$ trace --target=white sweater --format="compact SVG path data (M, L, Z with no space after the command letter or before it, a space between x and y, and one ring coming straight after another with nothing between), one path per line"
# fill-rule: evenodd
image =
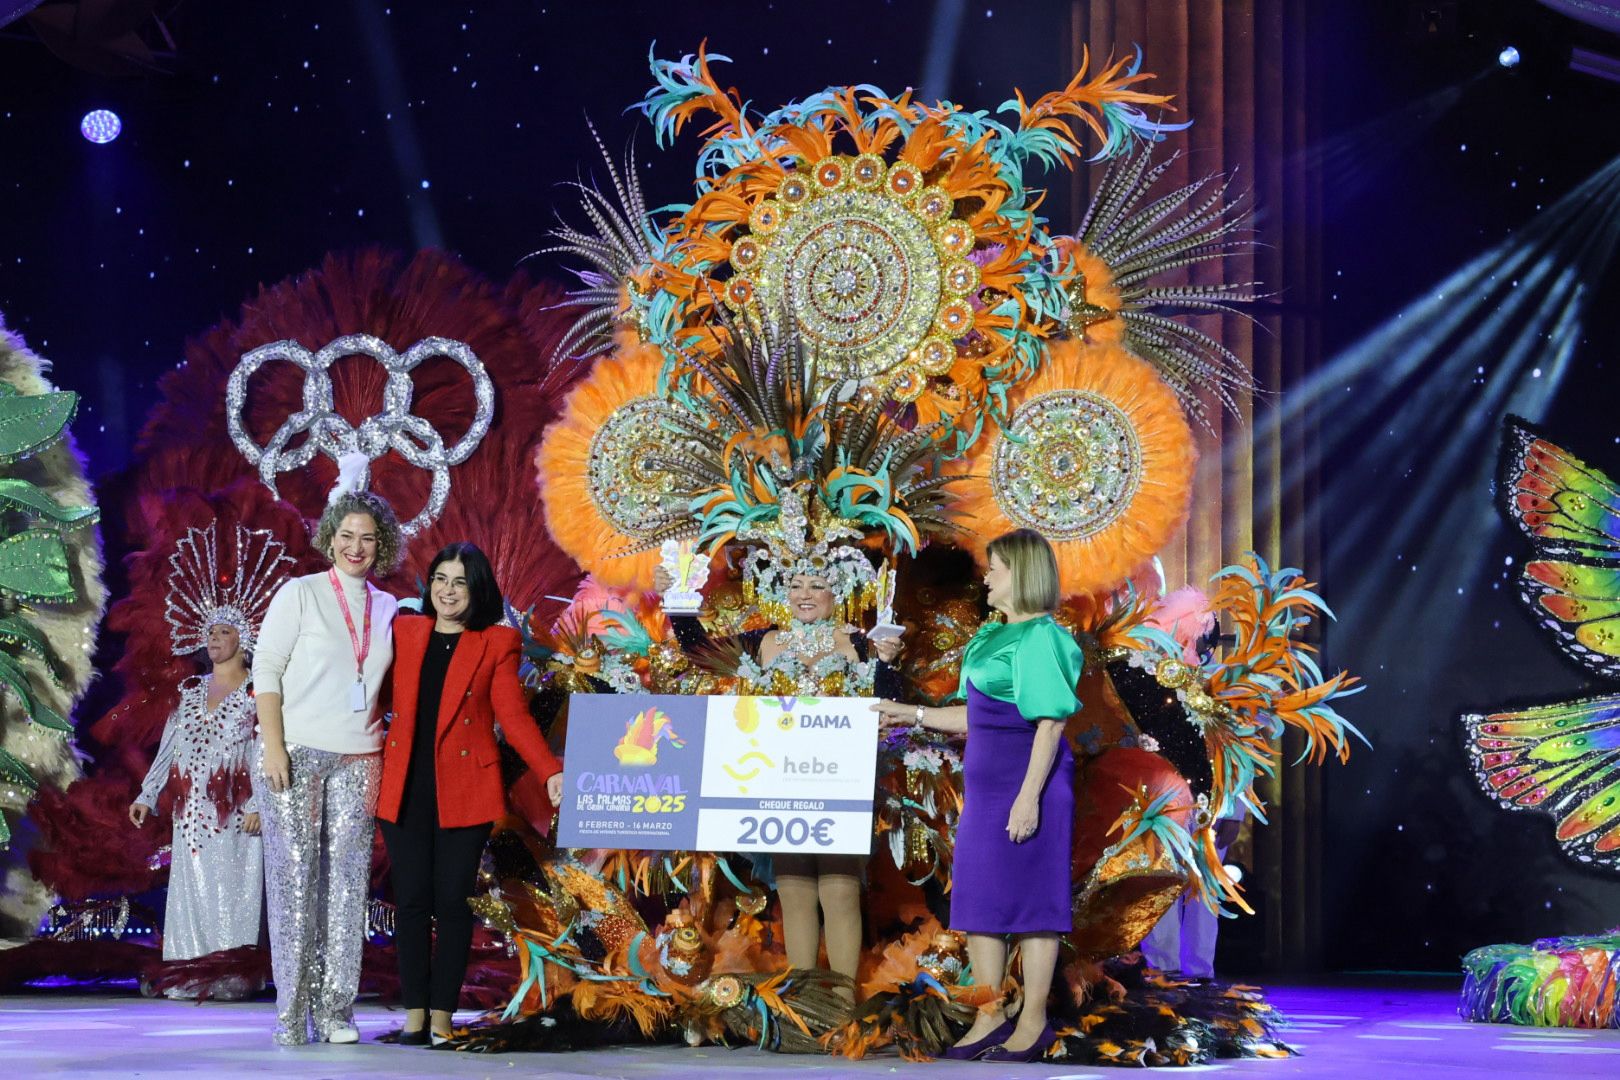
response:
M348 628L325 571L286 581L273 597L260 632L253 660L253 678L256 694L281 694L285 744L347 754L367 754L381 750L384 730L377 710L378 697L393 660L392 623L398 607L396 597L341 572L337 575L349 604L356 634L362 632L366 590L372 595L371 647L363 668L366 703L363 712L351 709L351 689L356 680L355 655Z

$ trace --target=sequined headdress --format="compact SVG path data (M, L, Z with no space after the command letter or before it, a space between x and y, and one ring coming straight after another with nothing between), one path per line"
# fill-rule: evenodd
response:
M858 621L873 598L879 577L865 551L851 542L862 539L862 531L847 522L833 518L811 493L813 513L807 511L805 486L796 486L782 493L776 518L765 524L750 523L736 530L738 540L758 543L744 559L744 596L775 622L784 623L790 618L787 596L792 580L800 575L826 580L838 604L838 614L846 621ZM818 526L811 517L821 518Z
M711 549L733 539L756 546L745 561L745 589L769 618L787 620L786 588L797 573L826 577L839 601L843 619L857 621L872 598L878 578L863 544L868 540L897 554L916 554L926 534L951 537L957 529L948 512L950 478L941 473L947 423L902 426L886 407L886 396L845 381L825 382L818 376L818 351L805 339L795 318L785 315L750 326L723 320L723 339L714 357L696 351L687 358L708 392L700 396L675 392L674 453L654 454L650 461L690 495L682 521L670 517L660 531L672 535L694 532Z
M744 562L744 592L773 621L788 621L787 587L796 574L826 578L839 601L841 618L858 621L875 593L877 575L863 544L868 540L897 553L916 553L925 534L950 535L956 530L947 513L949 479L940 472L944 424L903 427L886 411L884 396L856 391L849 382L821 383L815 355L790 317L749 326L727 320L713 356L697 350L687 358L707 391L700 395L676 391L661 418L662 437L644 452L642 471L657 477L668 498L648 512L642 533L650 544L673 538L693 538L711 552L733 540L753 547Z
M170 627L172 652L180 656L205 648L210 627L227 624L237 629L243 651L251 650L272 596L295 562L268 530L251 530L237 523L234 529L234 551L221 554L217 540L217 521L203 528L187 528L170 557L171 570L164 617Z

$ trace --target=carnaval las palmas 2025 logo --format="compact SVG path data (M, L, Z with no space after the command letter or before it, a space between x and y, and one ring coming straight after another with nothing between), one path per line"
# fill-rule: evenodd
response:
M625 734L614 748L614 756L624 766L650 767L658 763L658 745L666 739L676 748L682 748L685 743L671 725L670 717L655 707L641 711L626 723Z

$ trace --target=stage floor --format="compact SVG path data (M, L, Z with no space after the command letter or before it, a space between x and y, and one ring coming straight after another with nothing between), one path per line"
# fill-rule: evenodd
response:
M110 994L42 994L0 998L0 1074L9 1078L59 1075L169 1077L200 1075L286 1077L512 1076L645 1078L655 1080L901 1075L1126 1080L1133 1070L1049 1065L1016 1066L944 1063L912 1065L890 1056L860 1062L725 1049L631 1048L566 1055L470 1055L374 1044L369 1041L398 1025L399 1014L376 1006L364 1006L358 1019L364 1041L356 1046L274 1047L268 1038L272 1007L268 1002L194 1005ZM1400 1080L1420 1076L1452 1078L1562 1077L1620 1077L1620 1031L1593 1032L1466 1024L1455 1018L1456 984L1427 980L1367 986L1268 986L1269 998L1292 1019L1291 1036L1302 1056L1282 1061L1223 1061L1205 1067L1158 1071L1183 1074L1215 1072L1234 1077Z

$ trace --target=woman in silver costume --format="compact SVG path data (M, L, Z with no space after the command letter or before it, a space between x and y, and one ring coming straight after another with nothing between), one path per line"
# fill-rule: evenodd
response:
M173 842L162 948L164 960L187 960L259 942L263 889L263 863L259 816L251 780L257 718L247 660L269 597L292 561L267 533L236 528L235 576L221 575L215 525L189 530L172 557L166 610L175 655L191 655L205 648L212 672L182 682L180 702L166 724L158 751L128 817L138 828L161 807L164 789L173 791ZM211 998L236 998L256 989L239 980L209 988ZM196 997L196 988L182 985L166 991L170 997Z

